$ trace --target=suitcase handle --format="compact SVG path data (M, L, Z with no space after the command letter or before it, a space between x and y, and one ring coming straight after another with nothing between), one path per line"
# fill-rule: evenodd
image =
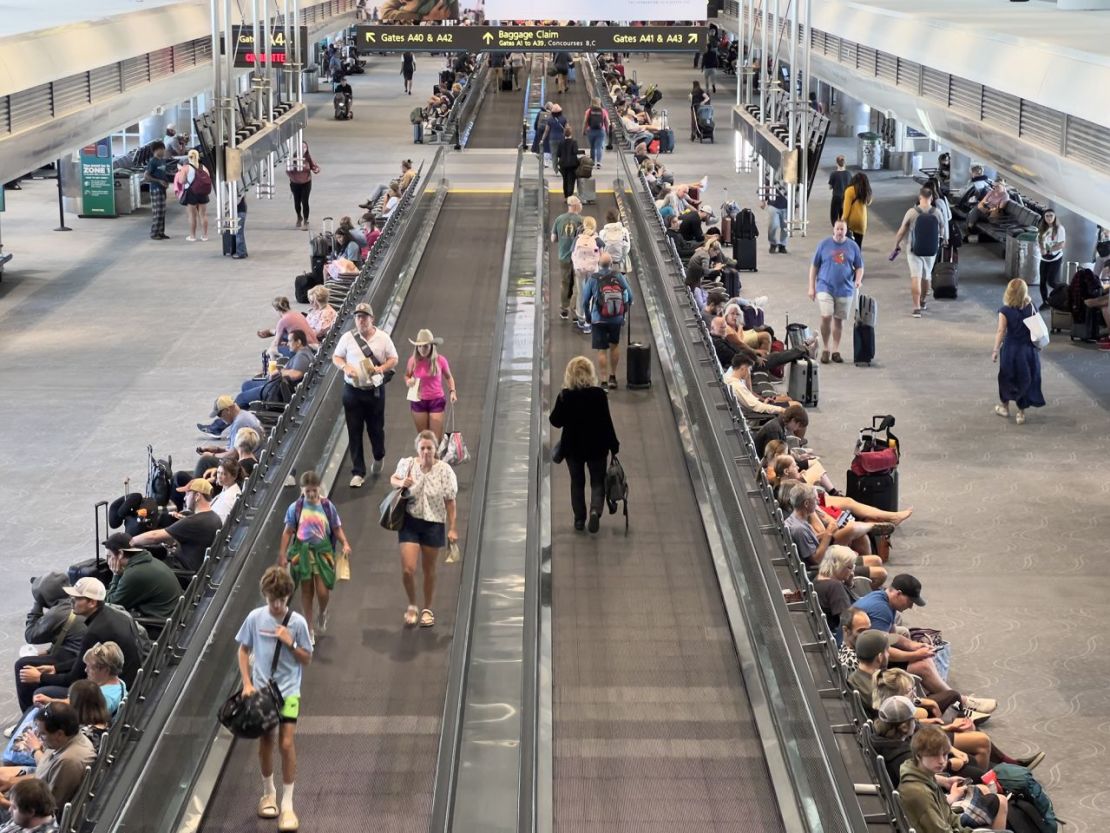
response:
M103 510L105 530L108 530L108 518L107 518L109 502L104 500L94 503L94 526L95 532L94 551L97 568L101 568L101 544L102 538L100 528L101 509Z

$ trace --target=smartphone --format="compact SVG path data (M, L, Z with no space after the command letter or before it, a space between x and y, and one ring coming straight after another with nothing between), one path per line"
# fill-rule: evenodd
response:
M896 246L891 253L888 258L889 261L893 261L897 258L901 251L901 246Z

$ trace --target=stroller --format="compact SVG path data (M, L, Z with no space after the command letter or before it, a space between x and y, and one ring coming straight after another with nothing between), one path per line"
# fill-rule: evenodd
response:
M354 117L351 107L351 95L344 92L336 92L333 98L334 116L335 120L348 120Z
M691 140L702 143L707 139L714 144L714 130L715 124L713 107L708 104L703 104L693 108L692 121Z

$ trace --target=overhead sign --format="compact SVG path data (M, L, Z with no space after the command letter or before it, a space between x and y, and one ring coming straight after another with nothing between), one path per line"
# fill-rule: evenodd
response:
M253 26L232 26L235 41L234 66L248 68L264 65L266 58L266 46L264 42L256 48ZM282 65L293 62L294 53L293 44L286 44L285 28L275 26L270 33L270 48L273 65ZM307 26L295 27L295 32L299 34L302 59L306 59L308 55L308 35Z
M605 0L604 4L593 0L485 0L484 13L486 20L592 20L602 17L609 20L656 21L701 21L707 19L709 3L704 0Z
M681 26L607 27L567 26L358 26L357 43L361 49L378 52L429 51L463 51L468 52L499 51L552 52L559 51L636 51L684 52L704 50L708 31L703 27Z
M114 173L110 139L103 139L96 143L82 148L79 155L79 162L82 192L82 217L116 217Z

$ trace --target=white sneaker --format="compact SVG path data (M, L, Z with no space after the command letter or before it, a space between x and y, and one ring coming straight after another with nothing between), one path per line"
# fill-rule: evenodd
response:
M208 241L208 237L207 236L203 236L199 239L203 242L207 242Z
M351 488L358 488L362 487L365 481L364 477L360 475L354 475L351 479L349 484Z
M762 295L764 296L759 296L751 301L752 306L759 308L764 309L769 299L767 295Z
M185 238L186 242L196 242L196 238L194 236L190 235Z
M982 698L970 695L963 697L965 707L986 714L992 714L997 708L997 701L992 698Z

